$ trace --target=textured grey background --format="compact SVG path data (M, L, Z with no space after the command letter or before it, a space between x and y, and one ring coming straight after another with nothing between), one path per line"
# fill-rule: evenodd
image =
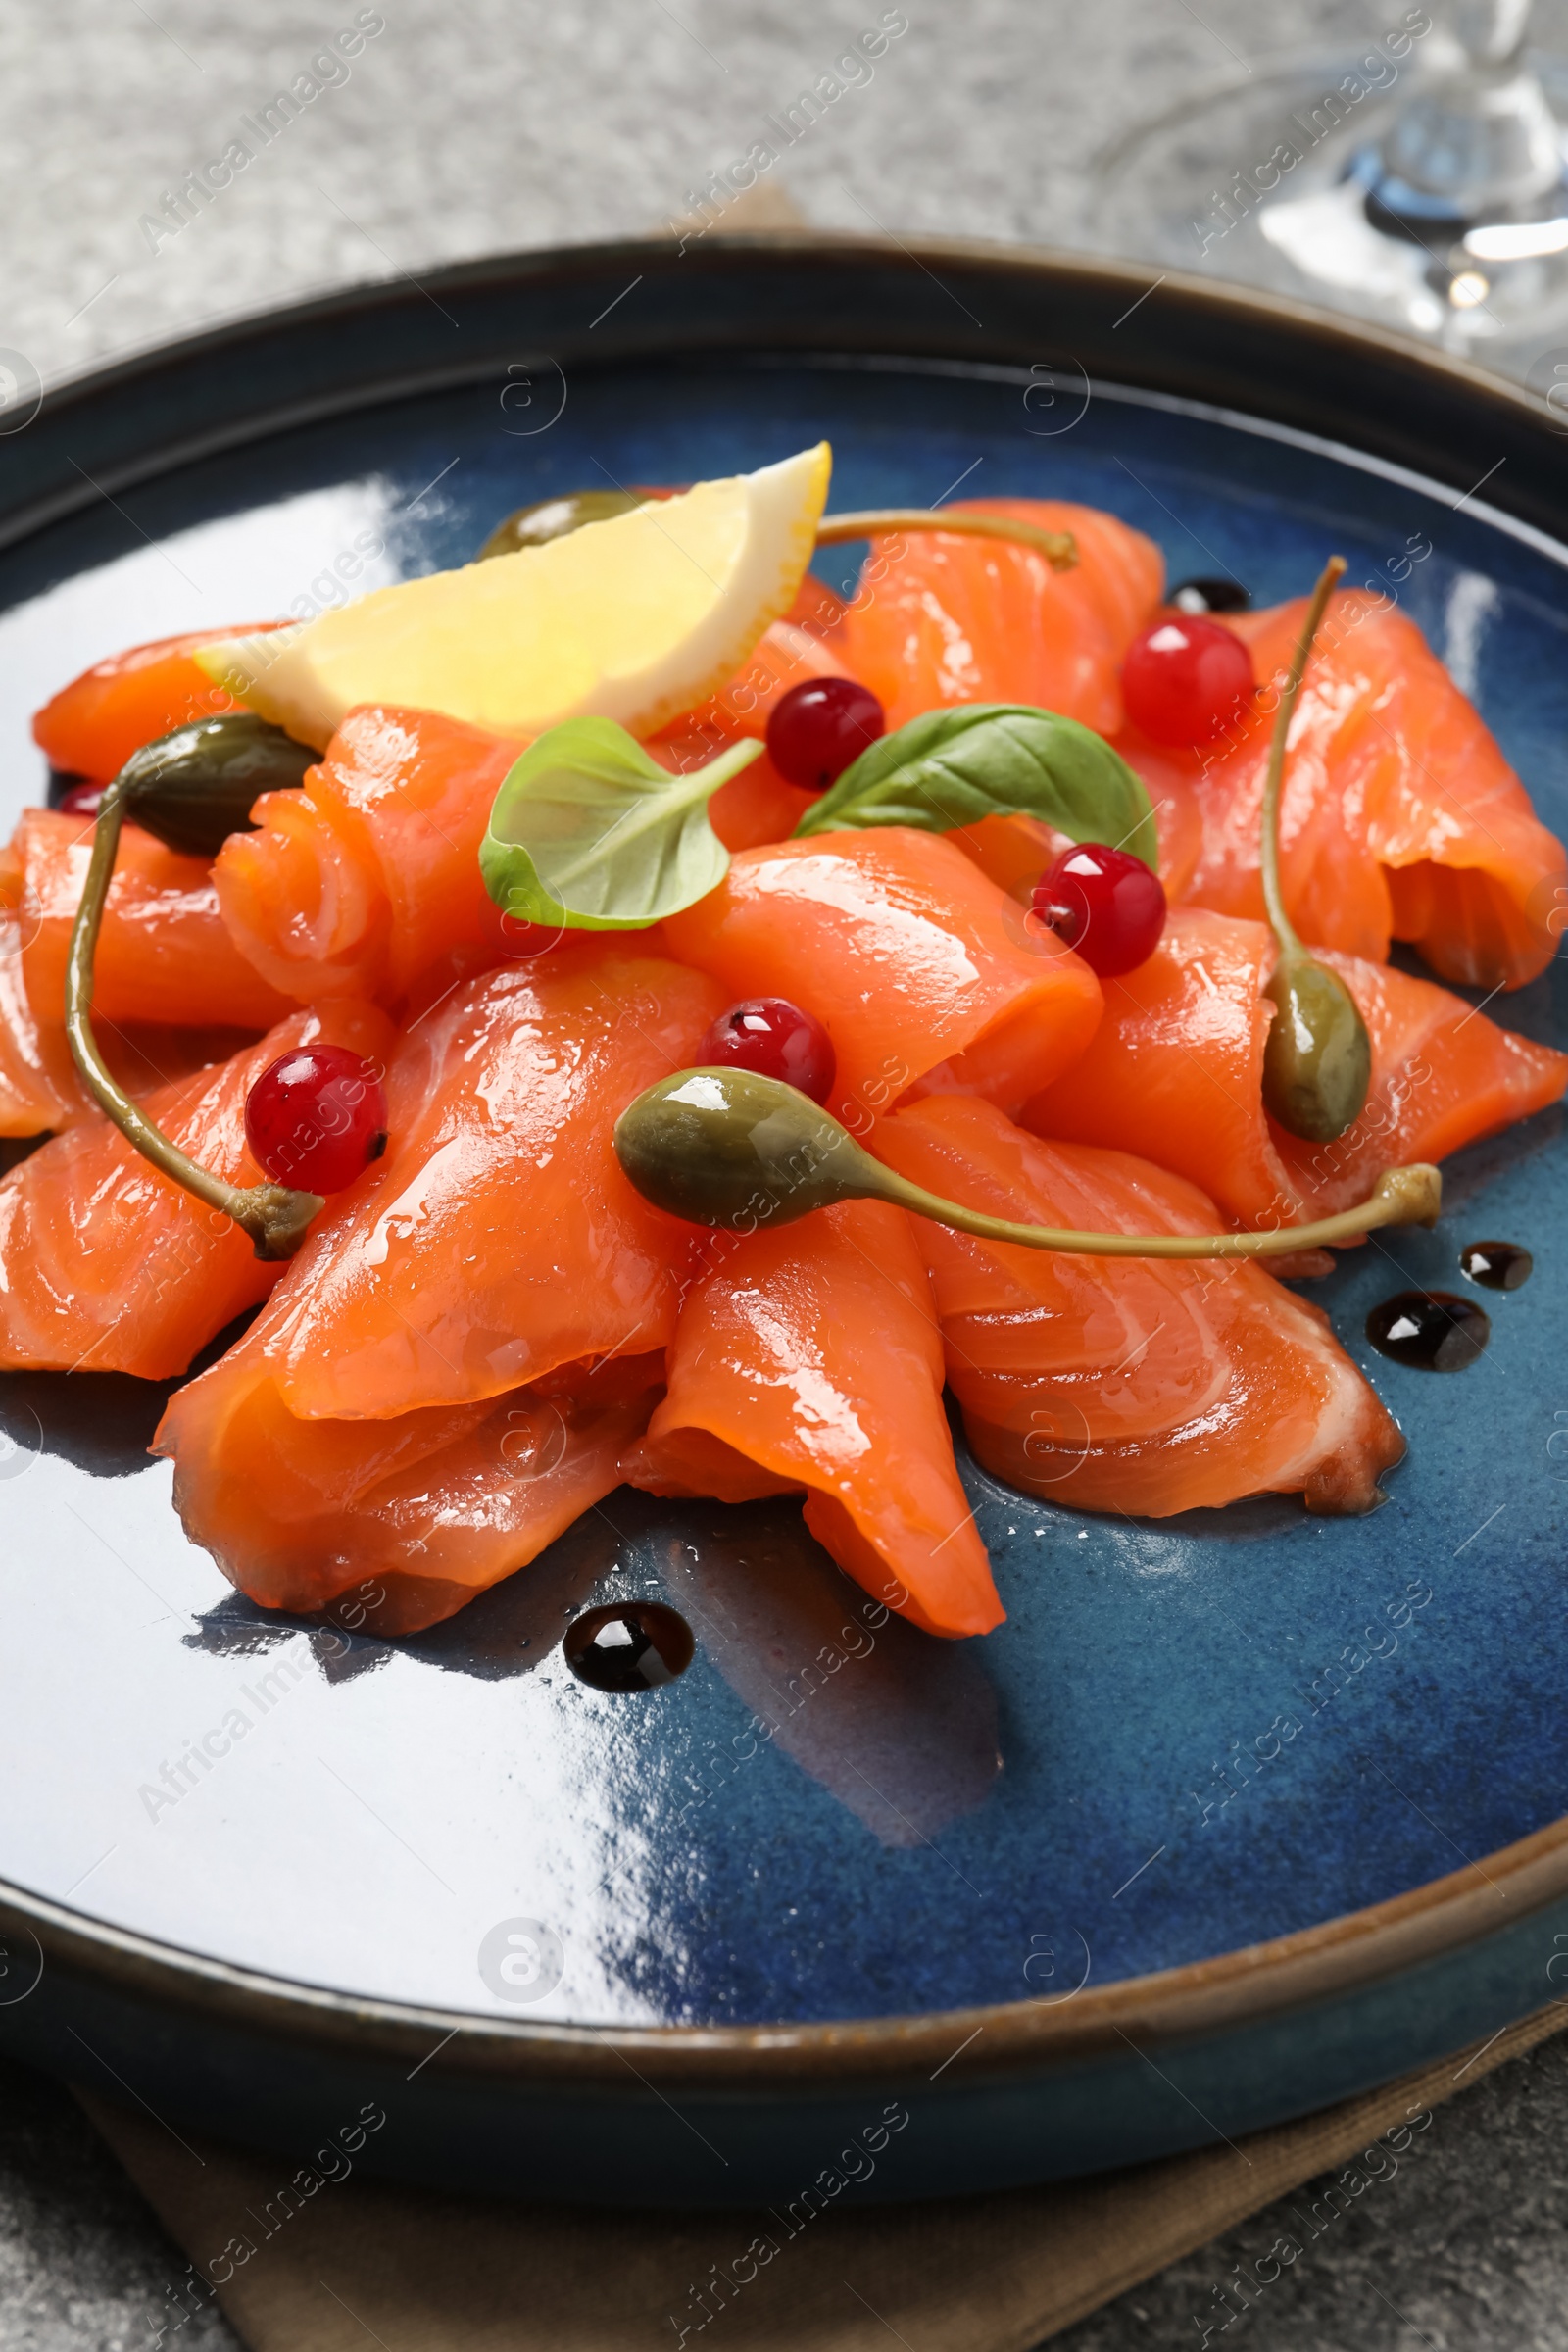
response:
M760 117L790 98L881 13L880 0L384 0L385 28L367 43L346 84L326 90L197 219L152 251L139 221L193 166L221 151L238 119L303 72L323 38L355 21L358 1L5 0L0 5L0 192L5 225L0 343L26 354L48 383L110 355L314 290L504 248L656 228L680 212L707 172L760 137ZM1383 17L1363 0L906 0L910 28L770 176L820 224L1067 242L1094 237L1081 195L1084 163L1122 122L1239 75L1272 51L1359 38ZM1564 2242L1568 2039L1503 2069L1440 2115L1394 2179L1375 2186L1223 2335L1215 2290L1294 2226L1284 2208L1266 2213L1056 2340L1064 2352L1108 2352L1246 2339L1284 2352L1568 2352L1568 2251ZM5 2352L142 2352L185 2266L66 2095L40 2079L0 2067L0 2347ZM209 2313L171 2339L201 2352L234 2342ZM1540 37L1568 50L1568 0L1537 7Z

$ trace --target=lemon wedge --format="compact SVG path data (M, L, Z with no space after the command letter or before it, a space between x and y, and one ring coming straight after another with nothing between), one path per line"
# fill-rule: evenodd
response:
M811 556L832 466L826 442L756 472L709 481L545 544L374 591L295 628L215 642L195 656L208 676L301 741L323 749L350 709L375 703L433 710L498 733L529 739L570 716L601 715L646 736L721 686L793 601Z

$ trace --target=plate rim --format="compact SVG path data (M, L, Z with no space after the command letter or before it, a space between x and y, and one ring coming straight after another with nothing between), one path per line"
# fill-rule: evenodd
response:
M1129 2047L1129 2033L1157 2047L1282 2019L1484 1943L1568 1897L1568 1814L1459 1870L1284 1936L1062 1996L847 2020L740 2026L581 2025L376 1999L258 1971L122 1928L0 1880L0 1932L32 1936L44 1965L261 2034L418 2059L442 2073L500 2073L540 2082L620 2082L631 2054L654 2082L694 2087L904 2079L911 2066L939 2056L955 2077L1074 2066ZM1137 293L1141 339L1116 348L1116 369L1085 368L1092 380L1160 393L1185 410L1205 405L1201 393L1169 393L1149 331L1220 325L1424 386L1441 401L1504 420L1543 468L1513 503L1522 468L1477 514L1568 561L1568 436L1531 389L1370 324L1248 287L1169 270L1149 286L1150 264L964 238L891 240L803 228L705 237L686 285L710 288L727 272L756 273L763 289L799 265L890 273L896 279L961 270L1079 303L1089 333L1117 333L1110 311ZM231 319L79 371L45 392L40 414L71 420L315 329L408 314L431 294L574 287L596 301L603 277L639 265L668 280L682 248L660 236L538 248L457 263L415 281L370 280ZM157 445L108 470L107 488L132 488L254 440L324 419L368 399L385 405L480 380L497 366L493 343L463 357L255 405L204 435ZM799 362L890 349L874 322L865 342L807 339L787 320L773 333L689 335L658 345L660 358L730 357L763 349ZM91 508L105 485L82 475L75 487L0 493L0 552ZM987 342L922 328L890 355L909 362L1004 358L1008 327ZM587 348L593 321L559 336L598 368L652 355L624 329ZM1255 398L1235 413L1339 445L1301 420L1298 400ZM1407 466L1410 427L1382 450L1345 440L1344 455ZM1439 496L1457 488L1431 455L1412 470ZM1558 503L1555 530L1530 520Z
M1476 1861L1383 1901L1276 1937L1062 1996L848 2020L731 2026L593 2025L504 2016L357 1995L185 1950L0 1881L0 1936L28 1933L39 1946L42 1968L110 1980L115 1988L257 2032L437 2065L442 2073L499 2072L536 2082L619 2079L631 2055L656 2082L688 2086L896 2080L934 2057L970 2079L1013 2068L1063 2069L1126 2048L1130 2031L1156 2048L1201 2040L1343 1999L1518 1927L1568 1896L1568 1816ZM972 2058L952 2038L986 2039Z

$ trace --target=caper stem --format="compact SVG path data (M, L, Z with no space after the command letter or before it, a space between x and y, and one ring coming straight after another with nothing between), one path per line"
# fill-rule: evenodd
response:
M1310 654L1330 594L1347 567L1346 559L1337 555L1330 558L1314 589L1282 692L1272 735L1261 814L1261 881L1268 918L1274 930L1282 961L1295 960L1306 955L1286 910L1279 879L1279 809L1288 733Z
M1443 1190L1437 1167L1419 1163L1386 1172L1367 1202L1319 1222L1270 1231L1186 1234L1109 1233L1013 1223L941 1198L908 1180L858 1144L840 1120L783 1081L740 1068L709 1066L678 1071L645 1089L619 1116L612 1145L627 1180L655 1205L691 1223L740 1233L785 1224L853 1199L880 1200L960 1232L1048 1251L1111 1257L1191 1259L1273 1257L1353 1238L1382 1225L1437 1222Z
M1077 544L1072 534L1053 532L1015 517L945 510L884 509L822 516L816 530L817 545L829 545L904 531L939 531L1010 541L1032 548L1045 556L1054 570L1074 568L1078 562Z
M1342 1243L1385 1225L1435 1224L1441 1208L1441 1174L1426 1162L1386 1171L1366 1202L1314 1223L1269 1231L1183 1235L1115 1234L1016 1224L948 1201L885 1168L873 1196L939 1223L983 1238L1047 1251L1119 1258L1199 1259L1265 1258Z
M293 1256L312 1218L323 1204L321 1197L272 1184L238 1188L194 1161L159 1128L115 1082L101 1057L90 1016L97 941L130 792L119 778L105 794L98 812L88 872L72 933L65 990L66 1028L75 1065L87 1090L115 1126L149 1163L203 1201L230 1217L251 1236L258 1258L274 1260Z

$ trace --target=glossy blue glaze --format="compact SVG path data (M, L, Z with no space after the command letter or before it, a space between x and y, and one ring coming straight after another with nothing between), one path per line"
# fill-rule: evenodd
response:
M1374 1242L1310 1291L1404 1427L1411 1450L1373 1517L1328 1522L1273 1501L1153 1526L1040 1506L966 1473L1009 1620L984 1643L938 1645L897 1624L845 1635L861 1603L803 1536L793 1507L656 1506L624 1494L552 1557L432 1635L390 1648L352 1637L343 1656L234 1600L170 1514L167 1471L140 1455L156 1412L131 1384L0 1383L0 1414L25 1453L36 1413L44 1453L7 1488L9 1639L0 1657L0 1775L30 1771L29 1818L0 1823L0 1877L61 1898L107 1845L72 1903L172 1942L348 1989L495 2011L474 1963L483 1931L514 1913L546 1918L565 1943L565 1975L538 2017L724 2023L857 2018L1000 2002L1168 1967L1296 1930L1419 1886L1568 1813L1561 1519L1568 1488L1568 1388L1557 1355L1568 1275L1561 1119L1553 1112L1454 1161L1441 1228ZM1107 507L1160 541L1172 574L1230 571L1263 604L1303 590L1336 546L1359 580L1430 542L1398 594L1481 706L1548 820L1568 830L1568 581L1556 560L1488 518L1327 455L1107 392L1055 405L1018 373L712 365L575 376L558 421L526 438L490 390L410 402L263 443L246 463L193 466L0 559L3 788L20 805L41 781L24 711L87 662L132 638L339 596L330 564L359 531L386 545L355 582L465 561L507 509L560 490L721 473L831 437L836 507L932 503L948 493L1057 495ZM1482 1236L1527 1243L1537 1272L1516 1296L1484 1295L1494 1338L1479 1366L1446 1380L1391 1366L1363 1343L1366 1310L1410 1281L1460 1289L1459 1247ZM650 1698L611 1699L573 1682L554 1642L577 1606L654 1592L687 1613L700 1638L692 1671ZM197 1737L279 1659L292 1660L281 1716L167 1812L140 1799L173 1741ZM1568 1043L1557 966L1491 1011L1536 1038Z

